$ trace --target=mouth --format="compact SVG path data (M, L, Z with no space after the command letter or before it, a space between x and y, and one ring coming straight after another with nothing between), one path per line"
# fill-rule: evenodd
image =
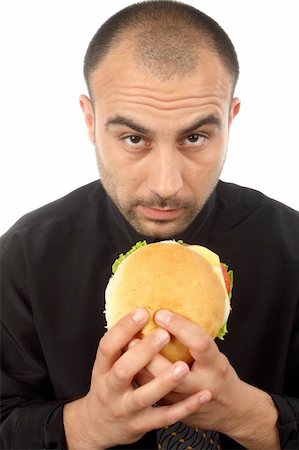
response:
M145 216L147 219L159 221L168 221L177 219L179 217L183 210L183 208L172 209L160 208L153 208L140 205L139 208L143 216Z

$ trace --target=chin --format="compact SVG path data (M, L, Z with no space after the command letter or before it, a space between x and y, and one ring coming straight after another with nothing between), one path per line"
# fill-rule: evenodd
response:
M183 223L159 221L153 221L149 223L142 223L134 221L130 223L138 233L144 236L147 236L151 238L158 239L166 239L173 238L183 232L188 226L190 224L185 222Z
M159 220L149 219L139 215L135 208L127 209L122 208L118 207L126 219L131 225L140 235L154 239L159 239L161 240L174 238L184 232L193 221L199 213L201 208L193 208L185 211L179 218L171 220Z

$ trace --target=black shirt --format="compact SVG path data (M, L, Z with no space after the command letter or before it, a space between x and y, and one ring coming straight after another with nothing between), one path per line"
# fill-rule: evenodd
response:
M104 311L104 291L111 273L111 265L120 253L128 251L135 242L144 239L127 222L104 191L98 180L73 192L65 197L22 217L1 239L2 272L1 277L2 327L1 379L2 401L1 448L30 449L61 448L65 445L62 418L63 404L88 393L91 373L99 340L105 331ZM270 393L280 412L279 427L282 448L299 449L299 213L264 196L259 192L220 181L206 205L186 231L177 237L187 243L204 245L217 253L234 270L234 284L231 313L228 324L229 332L224 341L217 341L220 350L226 355L241 379ZM147 433L139 442L124 448L155 448L155 433ZM221 448L241 448L238 444L221 435Z

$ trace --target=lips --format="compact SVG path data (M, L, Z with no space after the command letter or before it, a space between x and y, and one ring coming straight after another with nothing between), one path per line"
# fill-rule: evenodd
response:
M176 219L181 213L183 209L184 208L172 209L163 209L147 207L143 206L139 206L140 209L143 215L147 218L152 220L167 221Z

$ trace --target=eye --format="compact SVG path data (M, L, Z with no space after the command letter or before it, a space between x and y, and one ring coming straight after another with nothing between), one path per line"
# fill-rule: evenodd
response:
M135 135L130 135L123 138L123 139L125 143L132 147L132 146L136 147L140 147L145 145L145 143L144 139L139 136Z
M184 139L182 143L189 145L190 144L202 144L205 140L205 136L202 135L198 133L194 133L190 135L189 135Z

